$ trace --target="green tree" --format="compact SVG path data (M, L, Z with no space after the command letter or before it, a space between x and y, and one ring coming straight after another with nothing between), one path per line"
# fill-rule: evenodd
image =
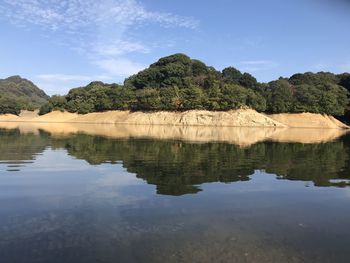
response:
M160 90L160 94L162 109L163 110L175 111L182 110L184 106L184 100L182 96L181 97L181 92L179 88L177 87L170 87L168 88L164 88Z
M136 94L137 100L137 105L139 110L147 110L145 111L152 110L150 111L158 110L162 109L161 100L158 90L153 88L143 88L145 89L137 90Z
M20 106L16 101L3 96L1 96L0 99L0 114L10 114L19 115L21 111L21 107Z
M322 96L322 94L321 90L320 90L314 86L307 84L303 84L301 85L296 87L295 98L295 102L293 112L307 112L318 113L322 112L322 108L320 104L320 100Z
M268 85L267 94L267 109L269 112L276 113L291 112L293 107L294 100L293 97L293 93L290 85L287 80L281 79L279 80L270 82Z
M247 93L246 105L260 112L264 112L265 111L267 107L267 103L265 98L259 93L255 92L252 90L248 90Z
M341 116L344 115L346 109L349 102L348 95L349 97L349 92L344 88L340 86L333 84L323 84L325 85L320 85L317 87L323 91L322 96L320 102L320 107L322 107L322 112L328 114L337 116Z
M222 75L223 81L230 84L239 84L239 82L242 76L242 73L240 71L233 67L228 67L224 69L223 68Z
M181 95L180 95L183 99L183 110L200 109L204 109L204 105L206 104L206 99L207 99L203 90L199 87L195 86L191 86L191 87L184 89L181 90Z
M218 83L211 88L206 90L207 96L207 100L206 109L217 111L222 110L222 97L223 95L219 85Z
M346 89L350 92L350 73L346 73L338 75L338 80L339 78L338 84Z
M248 90L243 87L238 85L232 84L226 84L222 87L221 91L222 95L221 100L221 110L224 110L237 109L243 106L247 106Z
M258 83L255 77L248 73L244 73L241 77L239 81L239 84L244 87L252 89L257 89L258 87Z

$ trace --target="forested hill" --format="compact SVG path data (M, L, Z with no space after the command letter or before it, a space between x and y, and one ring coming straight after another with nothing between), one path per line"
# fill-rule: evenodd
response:
M190 58L183 54L177 54L162 58L144 70L126 79L123 85L93 82L86 86L70 90L66 96L53 96L41 109L41 114L56 110L66 110L72 112L85 113L110 110L171 111L183 111L193 109L204 109L216 111L223 111L245 107L253 108L260 112L277 113L287 112L296 113L304 112L323 113L342 117L348 110L349 104L350 74L335 75L327 72L296 74L289 78L283 78L267 83L260 83L250 74L241 72L233 67L228 67L221 71L209 66L198 60Z
M30 81L19 76L14 76L4 79L0 79L0 113L9 113L18 114L21 109L26 109L30 110L39 108L43 105L48 102L49 97L44 91L40 89Z

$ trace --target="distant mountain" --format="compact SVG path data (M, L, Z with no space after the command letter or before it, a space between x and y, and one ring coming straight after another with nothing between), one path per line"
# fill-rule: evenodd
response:
M7 99L13 101L17 102L22 109L34 109L39 108L48 101L49 97L46 93L30 81L26 79L19 76L12 76L5 79L0 79L0 97L3 100Z

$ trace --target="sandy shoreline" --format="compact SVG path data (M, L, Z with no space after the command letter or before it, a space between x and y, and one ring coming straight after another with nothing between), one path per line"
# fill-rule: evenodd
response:
M220 112L216 112L200 110L194 110L183 112L141 112L119 111L112 111L84 114L80 114L56 111L40 116L35 112L23 111L19 116L8 114L0 115L0 122L22 122L45 123L81 123L106 124L152 125L179 126L197 126L220 127L248 127L293 128L311 128L334 129L348 129L349 127L331 116L310 113L290 114L280 114L266 115L251 109L241 109L239 110Z

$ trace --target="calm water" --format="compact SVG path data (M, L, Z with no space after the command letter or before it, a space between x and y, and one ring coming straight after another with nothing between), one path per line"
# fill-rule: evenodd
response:
M0 262L216 262L349 262L350 224L350 136L344 136L334 141L320 144L280 143L267 141L244 147L223 143L187 143L176 140L128 139L109 139L105 137L81 134L66 136L51 135L42 131L38 134L20 134L19 130L0 130Z

